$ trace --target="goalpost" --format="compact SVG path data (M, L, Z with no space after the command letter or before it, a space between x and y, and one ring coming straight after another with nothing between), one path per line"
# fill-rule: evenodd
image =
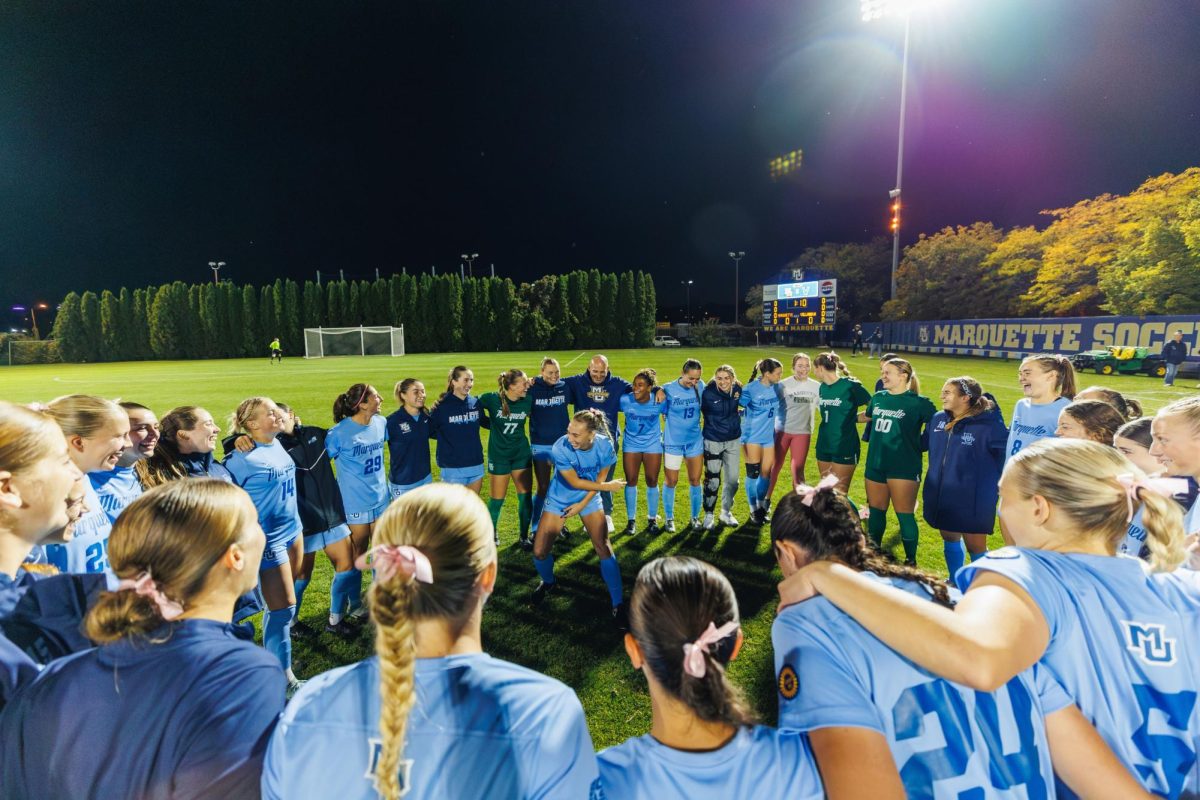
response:
M405 354L404 343L404 327L377 326L371 327L304 328L305 358L318 358L334 356L373 355L401 356Z

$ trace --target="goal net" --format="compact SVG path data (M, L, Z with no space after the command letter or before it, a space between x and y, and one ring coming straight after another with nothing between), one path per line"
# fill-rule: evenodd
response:
M379 327L304 328L305 358L317 358L333 356L382 355L401 356L405 354L403 327L377 326Z

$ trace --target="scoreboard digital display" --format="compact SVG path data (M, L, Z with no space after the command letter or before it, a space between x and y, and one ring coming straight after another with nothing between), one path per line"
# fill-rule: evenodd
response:
M762 328L766 331L795 332L833 330L836 318L836 297L787 297L779 296L775 299L764 301Z

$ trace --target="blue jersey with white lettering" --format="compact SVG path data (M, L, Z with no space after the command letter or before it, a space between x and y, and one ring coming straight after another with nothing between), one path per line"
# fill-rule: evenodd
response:
M387 421L381 415L374 415L365 426L348 417L342 419L328 431L325 441L326 452L336 463L336 476L347 514L359 514L372 511L388 501L387 476L383 463L384 450L387 439Z
M620 396L620 409L624 417L625 450L636 452L661 452L662 442L661 420L664 403L657 403L652 393L646 403L639 403L631 393Z
M569 688L552 678L480 652L435 658L416 658L414 697L400 763L400 794L408 800L448 800L486 798L586 798L597 777L596 760L580 702ZM267 800L313 797L343 800L378 800L373 781L380 745L378 659L373 658L335 669L309 680L289 703L271 738L262 777L262 796Z
M72 539L65 544L48 544L44 549L47 561L64 573L106 573L111 588L115 587L117 580L109 565L107 551L112 525L90 480L84 480L84 503L86 510L75 526Z
M1039 440L1046 438L1055 438L1060 411L1071 402L1068 398L1060 397L1050 403L1034 404L1028 397L1018 400L1014 409L1006 447L1006 458Z
M118 467L112 470L91 472L87 476L98 497L101 506L111 522L115 522L121 512L144 492L134 467Z
M818 770L804 736L794 732L784 732L765 726L741 727L732 739L719 749L710 751L683 751L666 746L648 734L630 739L598 754L601 787L605 800L664 800L668 798L731 798L745 797L784 798L790 800L819 800L824 794Z
M743 440L752 443L773 442L775 421L779 408L779 400L775 385L766 385L759 380L755 380L744 386L738 403L746 411L742 422Z
M701 420L701 395L699 386L689 388L682 386L678 379L662 387L666 395L663 411L666 418L665 425L664 444L668 446L681 447L693 446L702 441ZM743 387L743 397L747 390Z
M1018 800L1055 797L1055 785L1043 717L1070 704L1070 698L1049 678L1024 671L995 693L976 691L940 678L898 655L824 598L816 597L780 611L772 628L781 728L805 731L829 727L858 727L875 731L885 736L909 798L980 798ZM863 574L930 600L927 590L918 583Z
M471 396L461 399L452 393L447 393L438 403L430 414L430 433L437 440L436 461L439 468L460 468L481 466L484 462L482 445L480 437L480 424L481 411L476 397Z
M1200 574L1183 568L1167 574L1150 574L1143 562L1134 558L1042 551L1007 546L969 564L955 576L964 591L981 571L992 571L1009 579L1025 590L1043 612L1051 637L1040 662L1061 684L1125 766L1151 791L1166 798L1200 793L1200 709L1197 705L1200 677Z
M428 413L421 411L415 417L402 408L386 417L387 439L390 456L390 468L388 479L391 483L400 486L409 486L422 480L431 474L430 445L430 419Z
M299 513L296 493L295 464L282 445L276 439L268 443L257 442L254 449L246 453L235 450L225 463L236 484L249 494L258 512L258 520L267 539L267 549L285 546L302 532L303 526Z
M572 400L571 387L565 380L560 380L554 384L548 384L540 376L532 381L527 394L532 400L532 407L529 418L529 437L532 445L552 445L565 433L570 420L568 405Z
M555 469L554 475L547 497L547 502L565 507L580 502L588 494L588 490L574 488L561 474L562 470L573 470L579 478L591 481L598 481L603 473L617 461L612 440L598 434L594 439L591 447L586 450L578 450L572 447L566 436L561 437L552 448L552 457Z

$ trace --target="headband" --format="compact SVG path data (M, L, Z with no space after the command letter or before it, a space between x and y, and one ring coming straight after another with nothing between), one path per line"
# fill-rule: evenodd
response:
M357 410L358 406L361 405L370 386L365 384L360 396L359 400L352 407Z
M973 396L966 379L962 379L957 382L959 387L964 396L968 398L973 400Z
M157 607L164 620L168 621L178 618L184 611L183 605L168 598L159 588L153 579L149 570L139 573L137 579L123 579L117 584L116 591L133 590L137 595L149 598Z
M704 677L706 673L706 664L704 655L709 651L710 647L737 630L739 626L737 621L729 621L717 629L711 621L695 642L691 642L683 644L684 656L684 672L688 675L699 679Z
M417 549L411 546L377 545L356 559L355 566L358 570L374 569L378 580L388 581L398 573L423 583L430 584L434 581L431 564L427 557ZM369 565L368 556L373 556Z

